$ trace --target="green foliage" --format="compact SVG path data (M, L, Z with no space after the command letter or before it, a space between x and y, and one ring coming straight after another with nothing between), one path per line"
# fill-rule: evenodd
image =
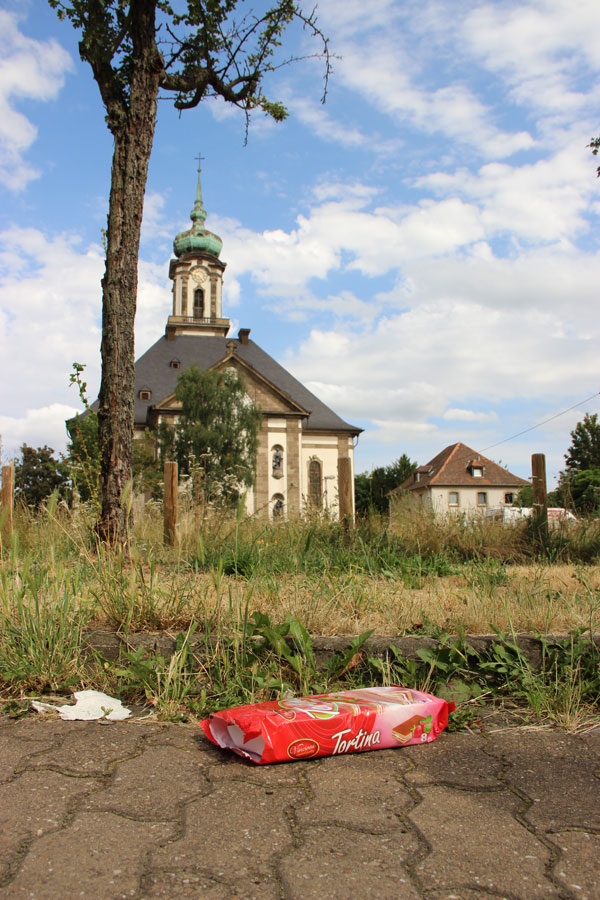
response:
M70 489L68 468L64 462L55 458L53 449L46 446L35 449L23 443L20 451L21 455L15 462L15 496L28 506L36 507L42 502L48 499L55 492L62 497L68 496Z
M600 467L596 467L567 473L561 481L561 488L565 496L569 498L570 504L580 515L600 516Z
M192 365L179 376L175 395L182 405L180 418L176 427L175 454L182 474L190 474L196 465L200 468L205 492L209 497L221 493L235 501L239 498L240 486L252 486L254 479L258 433L263 414L249 400L242 377L232 368L202 371Z
M86 412L68 421L66 425L70 440L67 446L67 458L74 487L83 501L92 501L97 508L99 501L100 455L98 437L98 417L96 412L92 410L87 395L87 384L82 377L86 366L74 361L68 383L77 387L80 400Z
M355 478L355 498L357 514L364 515L373 509L385 514L388 510L388 493L408 478L417 467L416 463L411 461L407 455L403 454L399 459L387 466L374 468L370 474L364 473L358 474Z
M567 471L594 469L600 468L600 424L598 420L598 414L591 415L586 413L583 420L579 422L571 433L572 443L565 456Z
M10 584L9 573L3 571L0 580L0 684L4 682L22 690L60 690L74 683L80 674L82 664L81 655L82 632L89 618L88 612L81 607L79 573L61 566L47 567L26 564L23 568L17 590Z
M533 508L533 489L532 485L527 485L520 490L517 496L515 504L516 506L524 508ZM564 504L564 499L560 490L548 492L547 497L548 507L562 507Z
M143 436L133 439L133 468L134 490L141 493L148 494L154 499L161 498L163 491L163 458L159 451L157 455L157 449L160 445L156 433L146 429Z
M80 497L84 502L93 501L97 506L99 494L100 462L100 454L98 440L98 418L96 412L89 412L83 415L78 415L67 422L67 430L70 440L67 446L67 461L70 467L73 483Z
M258 108L278 122L288 116L285 107L278 101L268 99L262 91L262 82L266 75L286 62L274 58L281 44L285 29L295 20L320 40L325 64L325 88L330 69L328 42L318 26L315 13L305 14L293 0L279 0L260 14L243 11L238 21L234 17L241 0L193 0L173 5L167 0L154 0L143 4L144 10L132 9L137 5L121 0L47 0L60 19L68 19L81 34L79 49L81 60L90 64L106 107L109 129L118 129L122 115L129 105L136 63L144 56L152 60L158 75L157 88L174 96L174 107L180 110L196 107L205 98L218 96L244 110L248 114Z
M600 150L600 135L599 137L593 138L588 146L592 151L592 152L596 157ZM597 169L597 176L600 177L600 165Z

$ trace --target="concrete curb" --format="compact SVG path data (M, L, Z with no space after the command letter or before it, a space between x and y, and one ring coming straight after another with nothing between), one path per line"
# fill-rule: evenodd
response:
M168 659L174 654L177 634L168 632L146 632L134 633L127 636L118 632L94 630L86 633L84 637L85 646L110 661L116 661L124 649L135 650L142 646L150 653L156 653ZM444 646L443 641L427 636L390 636L372 635L363 646L364 651L376 657L385 658L393 645L409 660L419 659L418 653L419 649L435 649ZM313 636L312 641L317 667L322 668L332 656L349 648L356 635L339 635L329 637ZM515 636L516 644L536 670L541 666L543 643L541 637L530 633L522 633ZM476 651L485 651L494 643L504 643L496 634L466 635L465 642ZM543 640L552 647L569 646L573 637L568 634L546 634ZM193 637L190 641L190 650L200 655L205 652L206 642L204 638ZM600 632L591 636L595 645L600 650ZM209 635L210 645L215 646L219 639L216 635ZM450 644L457 640L459 636L450 636Z

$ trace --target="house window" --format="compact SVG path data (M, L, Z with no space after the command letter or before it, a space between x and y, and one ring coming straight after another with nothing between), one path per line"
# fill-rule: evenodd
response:
M283 516L284 510L284 498L282 494L276 492L271 499L272 505L272 515L273 519L280 518Z
M138 395L140 400L148 401L151 399L152 393L150 390L140 390Z
M194 291L194 312L193 314L195 318L203 318L204 314L204 291L199 288Z
M280 445L275 445L272 449L272 477L279 478L283 477L283 447Z
M506 492L504 496L504 500L505 504L512 504L514 501L514 494L511 492Z
M475 477L482 477L483 475L483 467L479 466L473 466L472 469L472 476Z
M487 492L478 492L477 495L477 505L478 507L482 507L487 506Z
M451 507L455 507L459 506L459 491L450 491L448 499L449 505Z
M310 505L316 507L321 508L322 504L322 467L321 462L314 458L310 460L308 468L308 500Z
M180 360L176 359L172 359L169 364L172 369L179 369L181 365Z

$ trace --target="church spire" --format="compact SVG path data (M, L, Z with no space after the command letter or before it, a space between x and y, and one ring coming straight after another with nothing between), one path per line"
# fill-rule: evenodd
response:
M222 248L222 241L220 237L207 230L204 226L207 214L203 204L201 181L201 155L198 154L198 172L195 203L190 215L193 224L191 228L178 234L174 241L174 252L177 257L190 253L206 254L218 258Z
M198 172L196 192L195 203L190 215L193 222L200 221L202 227L203 226L207 215L203 205L201 181L201 162L203 158L199 153L198 158Z
M179 335L212 336L226 336L230 326L230 320L222 316L222 287L223 273L226 267L219 257L222 246L222 239L205 228L206 211L203 203L201 179L201 165L202 157L198 155L198 169L195 200L190 216L192 223L190 228L178 234L174 241L174 251L176 258L171 261L169 275L173 282L173 308L167 322L166 335L170 340Z

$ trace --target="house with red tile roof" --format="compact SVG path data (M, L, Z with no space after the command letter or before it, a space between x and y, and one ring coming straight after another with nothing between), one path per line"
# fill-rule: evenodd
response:
M518 492L530 483L460 442L447 447L426 464L420 466L400 485L389 493L391 514L403 497L411 496L441 513L483 513L487 509L513 505Z

